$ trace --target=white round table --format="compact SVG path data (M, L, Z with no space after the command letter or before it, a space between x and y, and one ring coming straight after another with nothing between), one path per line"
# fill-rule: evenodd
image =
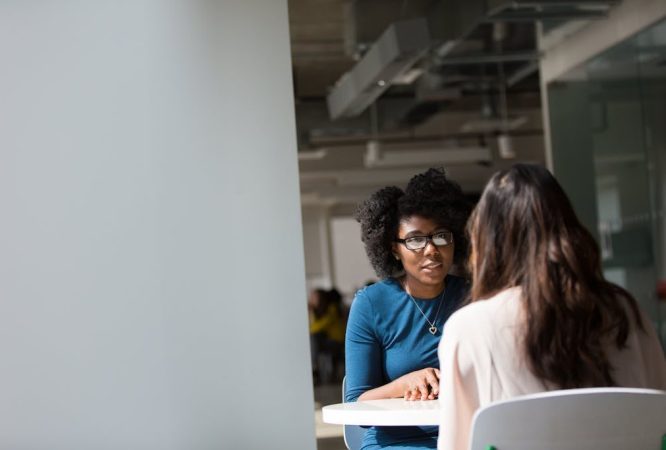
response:
M322 418L325 423L349 425L388 426L416 426L439 425L440 417L439 400L415 401L408 401L400 399L388 399L353 402L330 405L322 407Z

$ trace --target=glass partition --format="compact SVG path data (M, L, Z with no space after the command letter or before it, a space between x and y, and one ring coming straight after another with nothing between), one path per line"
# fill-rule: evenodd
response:
M567 190L581 218L596 235L601 248L605 274L608 279L626 288L635 296L656 326L664 344L666 340L666 301L658 298L657 285L666 278L666 266L664 204L666 197L666 21L657 24L601 54L548 85L552 151L554 171Z

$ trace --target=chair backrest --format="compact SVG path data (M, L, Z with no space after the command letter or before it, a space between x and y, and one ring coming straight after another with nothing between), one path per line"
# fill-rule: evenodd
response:
M344 442L348 450L359 450L366 430L362 427L357 425L343 425L343 434ZM343 377L342 386L342 402L345 403L346 381L346 377Z
M602 449L607 450L625 450L660 449L666 429L666 392L646 389L614 388L591 388L554 391L517 398L492 404L479 410L474 416L470 450L483 450L494 447L499 450L525 450L529 449L570 450Z

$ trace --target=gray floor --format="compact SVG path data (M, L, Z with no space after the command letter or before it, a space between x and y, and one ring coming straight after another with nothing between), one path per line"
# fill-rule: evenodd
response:
M321 418L320 407L341 402L341 384L327 384L314 387L314 395L316 404L315 419L316 417L317 450L346 450L342 436L342 427L333 425L323 424Z
M343 438L318 438L317 441L317 450L346 450L346 446L345 446Z

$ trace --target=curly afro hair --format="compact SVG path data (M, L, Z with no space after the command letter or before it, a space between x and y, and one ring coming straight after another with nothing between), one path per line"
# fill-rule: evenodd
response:
M402 219L414 216L419 216L432 220L439 225L445 227L453 233L455 242L454 263L461 264L467 255L468 245L465 233L465 226L471 210L471 206L457 183L447 178L444 170L431 168L425 172L414 176L409 182L404 191L394 186L382 188L373 194L356 209L355 218L361 225L361 236L370 262L379 278L396 277L403 272L402 263L394 258L392 252L392 244L398 233L399 224Z

